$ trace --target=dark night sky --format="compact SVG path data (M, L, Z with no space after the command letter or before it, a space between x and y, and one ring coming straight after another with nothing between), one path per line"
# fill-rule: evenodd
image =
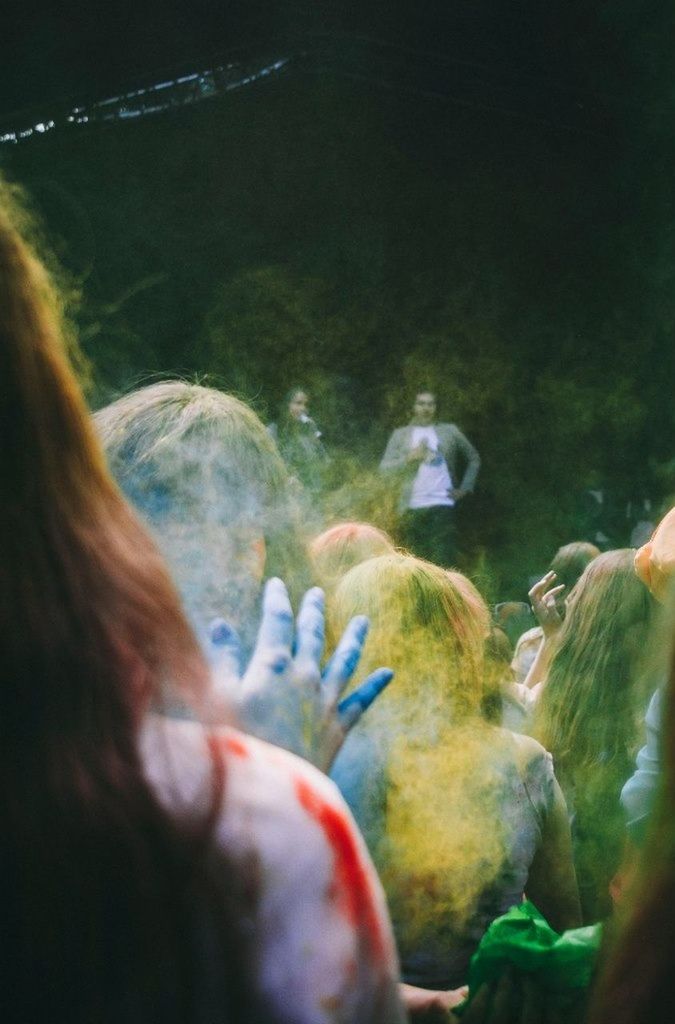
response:
M100 98L146 77L193 65L241 46L264 47L272 41L288 46L312 33L353 33L464 62L464 74L469 78L480 65L521 84L523 95L528 91L546 95L553 116L563 107L583 108L598 102L594 92L594 65L601 61L603 78L621 73L622 24L619 16L616 39L588 12L603 6L585 3L545 4L531 0L425 0L421 3L370 2L359 5L335 0L307 2L248 0L217 4L200 0L155 0L143 3L43 4L30 0L20 5L2 5L3 50L0 96L0 116L4 117L21 108L59 100L75 102Z
M452 357L456 378L444 381L454 413L486 454L483 482L476 509L476 539L506 553L516 568L522 560L522 494L529 494L542 552L560 543L559 500L599 467L621 486L672 457L675 290L674 174L675 142L674 5L671 0L387 0L358 4L342 0L109 2L85 5L10 1L1 12L0 129L20 129L71 108L231 59L311 55L290 74L218 100L129 123L58 131L0 150L9 172L25 183L63 244L56 249L69 267L84 276L84 346L108 388L127 386L145 372L218 372L228 382L244 338L251 393L272 409L301 367L346 372L356 419L374 406L380 440L399 416L406 361L417 344L432 366ZM543 422L555 445L536 454L529 424ZM236 359L208 332L226 322ZM672 480L661 475L658 486L665 492ZM264 337L276 357L265 356Z

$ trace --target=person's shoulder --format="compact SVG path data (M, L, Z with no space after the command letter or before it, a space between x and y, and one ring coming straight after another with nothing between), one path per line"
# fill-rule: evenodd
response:
M451 422L441 422L435 424L436 431L444 434L449 438L458 438L465 442L467 439L465 434L458 424Z
M527 773L541 771L547 774L552 771L552 758L550 753L533 737L502 728L499 731L509 744L512 750L515 761L522 775Z
M298 756L228 728L217 733L226 753L226 801L220 835L236 858L247 864L256 863L264 930L275 926L277 935L267 939L275 972L282 961L293 961L286 971L303 979L302 960L306 960L317 991L304 994L303 1001L321 1006L340 1002L344 1020L399 1020L396 993L397 960L383 892L362 838L339 790L329 778ZM310 1008L312 1020L324 1020L326 1015Z
M509 733L518 774L531 805L539 819L543 822L554 806L555 794L555 779L552 756L539 742L529 736L502 730Z
M246 816L250 822L257 818L268 823L301 816L303 803L317 806L320 802L341 809L342 800L334 783L306 761L283 749L244 733L232 726L207 727L194 721L169 719L153 716L143 730L141 748L148 776L160 793L178 803L196 799L203 788L211 785L214 765L223 762L226 780L225 814L230 818L240 814Z
M520 635L516 643L515 654L519 653L522 648L539 644L543 638L543 631L541 626L537 625L529 629Z
M263 814L268 819L291 814L295 817L302 812L304 817L317 815L319 806L342 811L343 801L335 784L325 775L304 759L281 748L229 727L217 730L211 734L211 743L216 742L225 753L230 781L230 798L245 805L248 813L255 812Z
M396 453L404 449L408 446L408 441L412 428L409 424L394 428L388 436L386 448L389 455Z
M351 851L356 860L362 857L361 841L348 809L335 784L305 760L229 726L212 728L191 721L155 719L144 731L142 749L146 773L162 804L180 820L207 814L211 808L219 769L223 778L222 797L214 828L214 841L240 863L256 863L261 882L268 896L279 893L321 891L330 883L335 843Z
M333 782L304 760L231 727L206 728L192 721L155 722L144 732L143 757L161 786L163 802L176 809L176 796L170 796L170 777L182 787L181 804L198 790L213 799L215 768L223 766L222 804L214 827L214 842L240 870L252 895L254 911L251 921L261 987L273 1006L294 1009L287 1019L304 1024L326 1023L334 1018L326 1007L340 1007L344 1022L400 1020L395 984L397 961L383 894L364 845L347 808ZM156 766L164 747L163 765ZM201 806L212 807L201 795ZM373 1010L382 1003L383 1013Z
M534 760L541 759L549 760L551 756L539 742L532 737L527 735L513 733L513 738L515 742L519 757L523 763Z
M451 436L455 437L463 434L457 424L449 422L441 422L435 424L436 431L445 434L449 437Z

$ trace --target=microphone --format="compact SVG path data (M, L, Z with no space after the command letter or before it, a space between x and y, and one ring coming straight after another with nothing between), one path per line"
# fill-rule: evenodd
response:
M318 429L316 424L314 420L305 413L301 413L298 418L299 422L313 429L315 438L320 439L322 435Z

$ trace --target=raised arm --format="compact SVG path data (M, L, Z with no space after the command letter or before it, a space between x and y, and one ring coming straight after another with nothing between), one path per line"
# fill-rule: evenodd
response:
M543 640L523 682L525 687L535 692L537 699L547 677L556 641L563 622L557 606L557 600L564 590L565 584L555 585L556 572L550 571L527 592L532 609L543 631Z

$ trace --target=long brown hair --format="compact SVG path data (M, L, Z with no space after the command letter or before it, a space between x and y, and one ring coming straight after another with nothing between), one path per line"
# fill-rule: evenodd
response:
M623 822L619 800L621 788L632 772L639 736L639 724L646 697L645 677L646 671L645 650L649 641L653 600L633 571L633 550L624 549L604 553L591 561L575 586L546 681L535 712L534 735L553 755L555 770L569 806L574 809L573 848L584 922L592 923L608 915L611 909L609 883L619 864L623 839Z
M563 776L601 770L605 772L614 764L621 773L631 767L638 734L642 673L645 644L648 639L653 602L647 590L634 574L632 548L606 552L592 560L574 588L545 685L537 706L534 735L554 755L556 766Z
M197 906L205 891L200 882L208 822L201 823L199 843L171 822L145 780L136 741L143 711L169 679L197 700L206 685L206 669L159 554L111 480L65 351L62 303L43 262L27 239L32 227L19 190L0 180L0 627L0 787L3 809L3 837L0 860L3 894L2 1021L193 1021L198 992L195 930L203 930ZM227 930L217 921L206 929L225 947ZM224 1012L238 1001L234 987L222 1002Z

